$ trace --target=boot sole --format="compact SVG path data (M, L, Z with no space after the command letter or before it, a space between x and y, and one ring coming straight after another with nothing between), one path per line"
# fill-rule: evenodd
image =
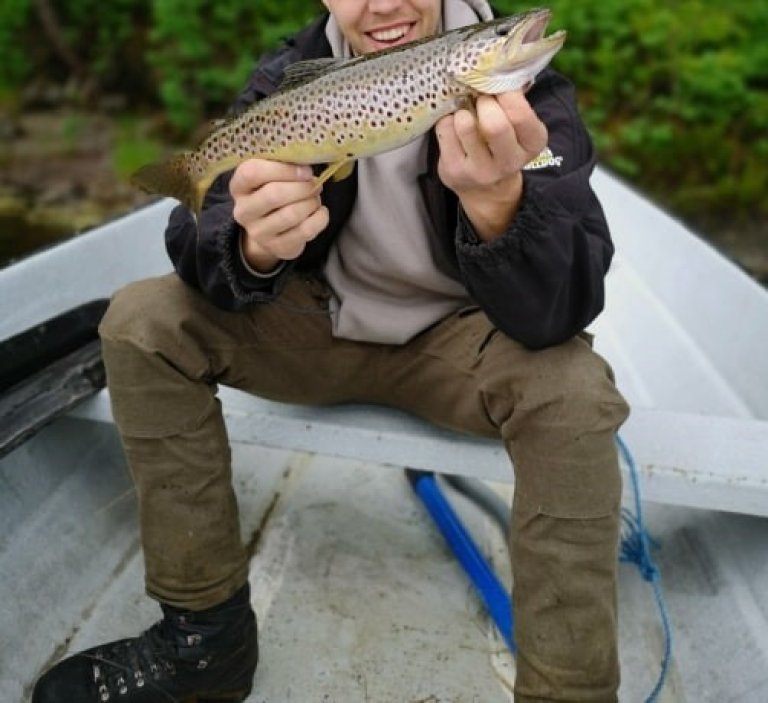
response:
M229 692L213 693L202 693L192 695L181 700L180 703L241 703L250 695L252 688L245 690Z

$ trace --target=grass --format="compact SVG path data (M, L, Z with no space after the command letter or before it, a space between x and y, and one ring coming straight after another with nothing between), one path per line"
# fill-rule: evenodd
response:
M121 180L125 180L137 169L146 164L160 160L169 153L170 149L167 143L152 134L151 121L144 116L126 115L117 121L111 156L113 170Z

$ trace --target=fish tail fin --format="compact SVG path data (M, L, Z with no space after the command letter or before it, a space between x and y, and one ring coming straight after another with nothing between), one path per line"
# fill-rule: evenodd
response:
M148 164L138 169L131 177L131 182L146 192L175 198L199 215L204 195L201 191L200 184L192 177L192 158L193 152L185 151L170 157L163 161Z

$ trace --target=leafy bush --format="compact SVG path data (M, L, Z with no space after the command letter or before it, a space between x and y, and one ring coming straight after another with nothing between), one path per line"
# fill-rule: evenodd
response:
M137 63L141 63L141 45L135 46L135 40L145 19L144 3L131 0L112 0L108 4L98 0L82 0L66 3L47 3L55 24L56 40L52 40L48 30L41 18L41 11L33 6L32 0L4 0L0 7L0 54L4 58L0 64L0 92L5 93L23 88L30 80L44 78L57 81L65 81L71 78L107 88L126 83ZM62 57L61 46L66 49L67 55Z
M198 0L78 0L66 3L48 3L55 15L60 37L86 75L72 75L74 67L62 61L61 52L44 34L41 19L31 0L3 0L0 10L0 95L20 90L36 75L62 81L74 78L103 90L129 92L132 105L158 101L165 109L167 118L179 135L187 134L208 115L222 112L243 84L257 57L311 18L319 8L302 0L231 0L215 3Z
M576 83L585 118L605 163L682 214L691 215L706 211L731 216L768 213L768 199L761 198L768 185L768 66L768 3L740 0L717 4L702 0L598 0L546 0L554 13L553 28L566 27L570 37L554 64ZM314 0L222 0L213 4L199 0L74 0L49 3L55 10L63 39L88 73L86 78L103 90L125 91L132 106L161 105L178 135L185 137L208 116L220 115L241 87L257 56L311 18L322 6ZM58 81L70 78L50 41L40 41L41 22L31 0L2 0L0 10L0 101L42 75ZM518 0L495 0L500 10L511 13L523 8Z
M300 0L271 1L231 0L227 2L211 3L204 0L152 0L152 23L148 60L156 78L160 96L172 124L185 133L200 123L206 114L224 108L242 86L253 67L255 58L317 11Z
M749 217L756 209L768 214L768 202L761 197L768 187L768 46L764 39L768 32L768 4L742 0L720 5L703 0L682 0L672 3L655 0L623 0L592 2L549 0L554 14L552 28L566 27L570 37L553 64L575 82L584 114L604 161L618 173L642 185L656 197L683 214L694 215L703 209ZM506 11L513 11L519 4L502 0L498 4Z
M8 94L25 80L32 68L26 49L25 42L20 42L19 38L30 22L30 0L5 0L0 6L0 54L3 58L0 62L0 94Z

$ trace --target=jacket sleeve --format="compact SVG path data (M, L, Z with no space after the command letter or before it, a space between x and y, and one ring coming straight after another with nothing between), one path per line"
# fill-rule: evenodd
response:
M293 262L289 262L273 276L258 276L249 271L243 263L240 252L241 227L233 220L233 202L229 192L229 182L233 172L227 172L214 181L205 198L199 221L186 206L179 205L172 211L165 234L166 248L177 273L185 282L202 292L214 305L227 310L240 310L253 303L271 301L280 293ZM246 87L233 106L233 113L238 113L274 90L281 79L284 66L294 59L292 46L288 45L278 52L265 58L253 73Z
M542 348L563 342L585 328L604 307L604 279L613 254L613 246L602 208L588 181L596 161L591 140L578 114L572 84L555 72L549 69L527 97L549 131L550 162L523 171L524 189L519 210L505 234L490 243L480 242L464 213L460 211L457 232L457 255L464 282L471 295L499 329L529 348Z

